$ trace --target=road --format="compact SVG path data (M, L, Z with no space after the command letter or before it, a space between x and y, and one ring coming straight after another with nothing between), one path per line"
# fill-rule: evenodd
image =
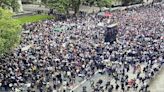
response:
M163 67L157 76L154 78L150 84L150 88L151 92L164 92L164 67Z

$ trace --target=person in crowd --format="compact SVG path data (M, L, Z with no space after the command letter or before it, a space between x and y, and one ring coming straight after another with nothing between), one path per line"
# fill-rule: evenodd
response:
M164 49L164 41L162 38L164 33L163 29L164 29L163 23L159 22L164 15L164 9L162 5L154 5L152 6L142 6L137 8L129 9L121 11L114 11L111 19L111 23L117 21L119 22L118 26L118 30L117 39L113 44L109 44L104 42L104 37L105 29L97 25L101 22L106 26L110 24L107 24L108 18L101 18L94 14L90 14L83 16L59 21L53 20L47 20L40 22L36 23L26 24L22 33L22 38L19 46L11 53L0 58L0 83L1 89L6 91L11 90L15 92L15 89L19 89L24 84L26 88L29 92L41 91L39 92L57 92L63 90L66 92L83 80L89 79L96 74L95 72L100 70L103 72L100 72L102 76L108 74L111 79L115 81L115 82L108 80L99 80L99 82L92 82L91 85L94 92L100 92L100 90L105 90L109 92L114 92L114 90L118 90L120 92L125 92L133 90L143 91L147 91L149 87L149 82L156 74L160 69L164 61L164 55L163 57ZM104 60L108 60L109 65L104 64ZM130 77L129 73L134 74L135 78ZM92 91L87 91L88 86L83 92L90 92Z

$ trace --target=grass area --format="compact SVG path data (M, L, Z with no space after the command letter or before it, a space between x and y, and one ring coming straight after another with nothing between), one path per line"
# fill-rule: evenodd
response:
M34 15L30 16L24 16L16 19L21 22L19 23L22 24L35 22L37 22L41 20L50 19L55 18L53 16L45 15Z

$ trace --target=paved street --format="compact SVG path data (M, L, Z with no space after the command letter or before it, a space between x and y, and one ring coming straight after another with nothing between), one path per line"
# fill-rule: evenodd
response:
M153 80L150 85L150 88L151 92L164 92L164 66L159 73Z
M93 90L90 85L91 83L90 82L91 80L95 82L93 83L99 82L97 81L101 79L102 80L103 80L102 86L106 87L105 86L105 85L109 80L111 84L114 85L115 88L115 80L106 74L102 75L100 73L96 72L96 74L89 80L87 80L83 81L80 85L80 83L72 89L74 90L72 91L77 92L82 92L84 86L88 87L87 88L87 92L89 92L93 91ZM133 68L131 67L129 72L127 73L129 77L129 79L133 79L136 78L136 74L133 74ZM114 90L114 92L121 92L121 89L117 90L119 91ZM130 90L127 92L134 92L136 91ZM142 70L144 66L144 65L145 64L141 65ZM144 76L143 73L142 76ZM107 90L104 91L107 92Z
M99 81L97 80L101 80L99 79L103 80L103 82L102 86L106 86L105 85L109 80L113 85L115 84L115 80L110 77L106 74L102 75L98 73L97 73L89 80L85 80L80 83L73 88L73 91L76 92L82 92L84 86L88 87L87 88L87 92L89 92L93 91L90 85L91 84L90 81L94 81L95 83ZM163 67L157 76L154 78L150 84L150 92L164 92L164 67ZM132 67L130 70L131 70L128 74L130 78L131 79L136 78L136 75L134 74L133 73L132 69L133 71ZM115 89L114 92L121 92L121 90L116 91ZM127 91L130 92L135 92L137 91L129 90L131 91ZM104 91L107 92L107 91L108 90ZM142 67L144 66L143 64Z
M95 84L94 87L98 81L101 80L103 81L101 85L104 88L107 82L110 81L110 84L114 86L114 90L115 88L116 81L115 80L115 79L108 75L107 73L101 74L96 70L93 72L95 72L94 77L93 75L90 79L86 79L82 80L82 78L78 77L75 78L75 80L73 79L70 81L64 77L63 78L65 72L61 72L61 76L63 80L61 88L61 90L66 88L66 84L67 86L66 80L69 84L68 87L70 87L71 91L72 92L83 92L83 87L85 86L87 92L92 92L93 90L91 86L91 82L92 80ZM148 74L151 74L152 77L154 75L154 72L152 76L152 73L147 73L147 75L143 71L144 69L142 68L150 65L146 62L146 63L141 62L143 63L139 63L139 66L140 67L136 66L135 67L134 69L134 65L130 63L127 64L130 65L130 71L128 72L126 72L127 70L126 70L127 68L121 64L119 65L121 66L113 67L115 65L112 65L112 69L115 68L118 74L118 80L119 78L118 84L121 85L121 83L119 82L123 80L120 79L123 79L124 84L122 85L129 83L130 80L136 79L136 84L139 84L138 90L139 90L141 86L140 85L144 86L144 81L142 84L141 80L139 83L139 79L137 79L137 73L134 73L133 70L140 71L141 71L141 76L140 76L142 81L144 80L141 78L145 78L147 76L149 76ZM155 75L155 77L150 84L151 84L150 87L151 92L164 92L164 73L163 68L156 77ZM39 6L34 6L30 5L32 6L23 6L25 7L29 9L29 10L24 9L24 10L29 11L32 9L32 11L36 11ZM81 7L83 8L80 10L84 11L93 12L95 8L91 8L91 6L89 9L85 7ZM145 71L148 72L155 71L154 68L156 66L153 62L153 64L151 67L146 69ZM126 91L124 92L136 92L138 91L134 91L133 87L132 89L131 87L129 91L127 91L127 85L125 89ZM120 88L121 86L119 87L118 91L115 90L111 91L114 92L122 92L122 90ZM47 82L50 82L46 84L48 85L49 83L51 86L53 86L52 79L50 81L48 80ZM129 81L127 82L125 82L125 81L122 77L123 77L127 76L129 77L125 79ZM45 9L47 10L44 11L48 11L48 9L47 9L43 7L38 9L42 10ZM142 16L143 14L141 13L140 15L136 14L136 16ZM125 69L121 74L120 72L121 68L122 70ZM132 15L134 13L128 13L128 15ZM139 22L142 17L139 17L138 20ZM149 83L150 82L146 80L145 83ZM138 21L136 26L138 26L140 22L139 23ZM117 47L123 46L125 45L117 45L119 46ZM142 58L142 55L146 55L144 54L143 54L139 56ZM50 78L45 76L45 80L47 80L46 78ZM149 13L151 11L144 11ZM128 48L130 41L127 45ZM130 45L135 46L135 44L132 44ZM119 62L112 62L115 63L121 63ZM124 51L122 49L122 47L120 51ZM74 69L70 68L70 71ZM75 81L75 83L73 84L71 83ZM149 16L150 15L146 15L145 13L145 16ZM149 22L152 23L155 21L153 21ZM148 26L153 26L151 25L145 25ZM137 41L135 40L134 40L134 43ZM58 65L63 65L62 63ZM157 21L156 21L157 24L159 22ZM125 24L123 21L122 24ZM46 66L47 67L46 69L50 68ZM80 74L83 76L83 73ZM69 92L70 92L70 90L66 91ZM157 47L156 45L153 47ZM123 74L124 72L125 72L125 75ZM155 16L150 17L152 18ZM146 18L144 17L143 17L144 19ZM153 19L156 20L156 19L157 18ZM143 22L142 26L144 24ZM162 26L161 29L163 29ZM146 61L146 60L147 59L143 60ZM113 75L115 75L114 72ZM43 75L46 76L46 75L47 74ZM68 74L69 76L71 75L69 74ZM39 91L40 90L36 91L39 92ZM107 90L104 91L107 92ZM153 13L155 10L152 12ZM129 24L131 23L130 21ZM125 41L127 40L122 40ZM152 45L154 44L149 44ZM143 50L145 49L140 49ZM151 52L150 55L152 54ZM152 56L147 56L150 57ZM137 66L138 63L136 64ZM54 66L57 67L59 66ZM122 76L121 78L120 75ZM33 88L36 89L38 88ZM59 91L62 92L64 91ZM150 20L149 18L148 20ZM125 19L124 21L126 21ZM147 21L146 19L145 21ZM91 24L90 22L89 24ZM147 22L146 24L148 24ZM130 30L129 32L131 32ZM123 42L122 44L124 44ZM129 48L131 48L130 46ZM136 50L138 50L137 48ZM119 51L118 53L120 53ZM63 56L65 56L64 54ZM68 66L70 66L69 64ZM49 92L51 92L50 90ZM133 30L133 27L132 28ZM159 46L160 48L160 45ZM123 61L124 63L124 60ZM33 67L32 68L33 70ZM129 68L128 69L129 71ZM74 74L74 71L73 72Z

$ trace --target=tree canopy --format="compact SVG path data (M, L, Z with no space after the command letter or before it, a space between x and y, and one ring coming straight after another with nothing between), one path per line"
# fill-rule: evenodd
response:
M101 7L99 8L106 6L107 7L111 5L112 1L115 1L113 0L95 0L96 3L98 7Z
M2 9L1 7L0 9L0 55L4 54L5 53L6 53L11 50L19 43L20 39L21 26L19 25L18 21L12 18L12 13L10 11Z
M18 2L18 0L0 0L0 7L2 7L4 9L11 9L15 12L17 12L20 6Z
M47 1L44 1L48 3L46 4L51 8L55 8L57 11L61 13L66 13L64 14L68 13L70 6L70 0L51 0Z
M73 10L75 15L79 12L80 6L83 2L89 3L89 5L94 5L95 4L100 7L109 6L111 4L112 0L42 0L42 2L49 6L49 7L54 8L59 12L67 14L69 13L69 10Z

